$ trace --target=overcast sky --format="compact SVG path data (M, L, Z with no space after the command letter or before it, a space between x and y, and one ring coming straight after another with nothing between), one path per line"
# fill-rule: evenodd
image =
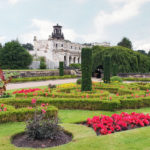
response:
M150 0L0 0L0 42L3 43L18 38L21 43L33 42L33 36L36 35L38 39L48 39L48 37L52 31L52 26L58 23L63 26L63 31L66 39L76 42L82 43L85 42L102 42L106 41L111 43L111 45L115 45L124 37L128 37L132 42L135 49L139 49L150 50Z

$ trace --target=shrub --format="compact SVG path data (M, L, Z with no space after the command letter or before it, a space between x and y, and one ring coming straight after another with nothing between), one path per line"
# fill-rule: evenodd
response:
M76 83L80 85L82 83L82 79L81 78L77 80Z
M46 62L44 57L41 57L40 60L40 69L46 69Z
M104 59L104 83L110 83L110 56L105 56Z
M111 76L111 80L110 78L111 82L118 82L122 83L123 82L122 78L117 76L113 76L112 78Z
M56 88L56 85L49 84L48 87L48 88L53 89L51 88Z
M59 74L60 76L64 76L64 62L59 62Z
M82 56L82 61L81 65L82 71L82 83L81 90L84 91L91 91L92 89L92 83L91 79L92 73L92 50L89 48L83 48L82 51L81 58Z
M48 80L63 79L71 78L75 78L78 76L74 75L66 75L62 76L46 76L36 77L32 77L18 78L13 78L11 81L11 83L22 82L37 81Z
M27 121L26 128L26 133L28 137L28 138L36 140L37 139L48 139L55 140L59 139L61 132L62 134L63 129L58 124L58 119L54 117L55 118L47 119L45 117L46 112L47 108L47 105L43 104L41 105L42 109L42 111L40 115L37 115L37 108L36 104L37 100L36 99L32 99L31 103L34 105L35 105L35 109L34 118L30 119L32 120Z
M70 67L74 69L81 69L81 64L70 64Z
M58 126L58 122L56 118L48 119L43 119L43 116L40 115L38 116L36 122L34 119L27 122L26 127L26 133L28 136L28 138L36 140L34 139L48 139L55 140L59 139L60 135L63 131L63 129L59 124Z

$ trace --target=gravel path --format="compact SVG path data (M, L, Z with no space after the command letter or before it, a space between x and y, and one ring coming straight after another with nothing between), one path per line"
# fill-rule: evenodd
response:
M53 80L41 81L30 82L22 83L9 83L7 86L7 90L17 89L22 88L28 88L42 86L46 86L50 84L56 85L59 84L70 83L74 83L78 80L76 79L61 79L57 80ZM100 80L101 79L93 78L92 77L92 81L96 81L99 82Z

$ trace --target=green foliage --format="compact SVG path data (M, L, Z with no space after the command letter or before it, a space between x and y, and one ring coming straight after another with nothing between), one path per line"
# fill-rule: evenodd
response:
M1 112L0 115L0 123L9 122L15 122L19 121L19 122L28 120L28 119L33 117L34 115L35 110L34 109L24 108L15 109L14 107L10 106L9 107L10 103L9 105L5 105L5 108L6 106L8 110L5 112ZM58 109L57 108L53 106L49 106L48 108L47 106L47 112L45 118L50 118L57 117L57 113ZM28 102L28 106L32 105L31 104L31 99L29 104ZM3 99L7 101L11 99L9 98L7 99ZM39 110L38 108L38 112L41 112L40 108ZM4 100L3 102L5 103ZM15 102L15 99L14 100Z
M47 80L64 79L71 78L76 78L76 75L65 75L63 76L46 76L36 77L32 77L18 78L13 78L11 81L11 83L22 82L37 81L41 81L44 80L42 81Z
M40 60L40 69L46 69L46 62L44 57L41 57Z
M28 50L33 50L33 45L30 43L25 43L27 44L22 44L23 47Z
M81 90L84 91L91 91L92 89L92 83L91 79L92 73L92 50L89 48L84 48L83 47L81 56L82 58L81 57L82 62L81 66L82 70L82 83Z
M81 78L77 80L76 83L80 85L82 83L82 79Z
M104 59L104 83L110 83L110 68L111 64L110 60L110 56L105 56Z
M0 50L2 48L2 44L0 42Z
M31 64L32 60L32 56L28 53L28 51L23 48L19 42L15 41L11 41L11 42L6 43L4 47L0 50L0 64L1 68L6 69L24 69L29 68L27 67Z
M59 139L60 135L62 134L64 130L63 129L59 124L58 126L58 120L57 118L45 119L44 119L42 115L39 115L36 120L36 122L33 118L33 120L29 120L26 125L26 133L29 139L35 140L37 139L41 140L46 139L55 140Z
M97 67L101 65L104 66L104 58L107 54L108 55L111 57L111 64L113 64L117 65L117 73L138 73L136 72L145 73L150 72L150 60L148 56L142 54L127 48L119 46L109 47L105 47L97 46L92 48L93 54L93 59L92 57L93 63L92 68L94 73Z
M118 46L122 46L127 48L132 49L132 43L128 38L124 37L121 41L121 42L118 43Z
M118 82L122 83L123 82L122 78L117 76L113 76L112 78L111 76L111 80L110 78L111 82Z
M64 62L59 62L59 74L60 76L64 76Z
M112 66L111 73L112 71L112 76L117 76L118 70L118 65L117 64L113 64Z
M81 69L81 64L70 64L70 67L74 69Z

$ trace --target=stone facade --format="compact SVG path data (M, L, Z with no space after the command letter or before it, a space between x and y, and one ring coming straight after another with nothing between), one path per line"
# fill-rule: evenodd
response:
M35 58L42 57L40 56L45 57L46 62L48 70L49 69L55 69L59 67L59 63L60 61L64 61L65 66L68 66L73 63L81 63L81 50L83 47L87 47L87 45L76 43L70 42L72 41L66 40L65 41L64 36L62 32L62 26L57 25L52 28L54 28L53 32L51 36L49 36L48 40L37 40L37 37L34 37L34 51L31 52L31 53L34 57Z

